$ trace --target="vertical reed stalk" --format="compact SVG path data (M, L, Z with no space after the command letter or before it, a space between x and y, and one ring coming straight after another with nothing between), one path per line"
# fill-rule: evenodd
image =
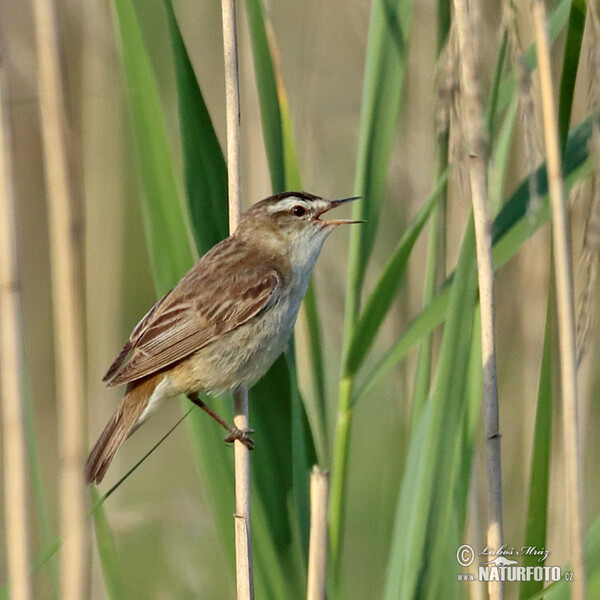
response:
M487 544L493 548L501 548L503 533L501 463L494 321L494 275L492 259L491 227L487 210L488 197L487 178L487 154L484 119L476 50L476 33L479 29L477 2L468 0L454 0L456 20L461 62L461 79L465 107L464 122L469 152L469 174L474 218L481 317L484 422L486 441L486 471L488 506ZM489 582L488 590L491 600L504 598L503 582Z
M569 227L564 190L555 101L552 86L552 77L545 5L542 0L533 0L533 12L539 71L545 144L546 148L549 192L551 202L553 239L555 254L555 268L561 366L561 385L563 400L563 420L568 502L571 567L575 575L572 590L572 599L583 600L586 594L583 543L583 523L580 438L579 433L577 397L577 364L572 271L569 234Z
M222 0L223 39L224 49L226 96L227 145L229 225L230 233L234 231L239 221L241 210L240 177L240 108L238 50L235 7L235 0ZM250 472L250 460L249 449L237 439L234 444L235 462L236 513L235 520L237 600L249 600L254 597L251 546ZM241 430L248 429L249 423L248 394L247 389L235 390L233 395L234 413L234 424Z
M0 379L2 383L2 431L4 458L3 462L4 482L4 502L7 557L11 596L15 600L29 600L31 593L28 535L26 461L27 454L25 437L20 336L20 299L16 247L15 200L11 154L11 137L9 116L7 106L8 99L4 48L0 48Z
M59 42L54 2L50 0L34 0L34 9L38 62L38 85L45 164L49 222L57 372L57 390L59 405L60 475L60 523L63 541L59 560L61 580L60 588L62 600L78 600L84 597L84 567L86 563L84 488L83 483L84 380L80 284L77 275L77 243L67 144L67 121L63 82L59 54Z
M310 502L311 506L309 550L308 559L308 575L307 600L325 600L326 596L327 537L328 533L327 517L329 478L329 473L314 466L311 474L310 487Z
M449 156L450 116L453 101L452 82L448 72L447 64L451 59L446 56L451 52L443 50L448 44L451 21L451 4L443 0L438 0L437 10L438 24L437 31L438 75L436 83L437 93L435 181L439 181L448 167ZM440 191L438 203L434 209L430 218L430 228L424 281L423 305L428 306L446 277L447 211L448 183L446 182ZM417 424L428 395L431 379L433 336L428 334L420 345L413 390L410 416L411 420L411 429Z
M352 406L354 383L354 376L344 376L339 385L339 395L333 451L333 464L329 510L331 559L334 584L338 585L341 568L343 524L346 502L345 490L348 473L350 435L353 415Z

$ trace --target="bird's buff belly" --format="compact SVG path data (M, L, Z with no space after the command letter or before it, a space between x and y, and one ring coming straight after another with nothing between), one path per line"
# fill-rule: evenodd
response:
M204 391L216 396L242 386L251 387L262 377L277 358L282 353L294 327L297 311L279 310L275 307L271 309L267 318L260 315L234 330L222 336L217 340L198 351L180 363L171 373L171 379L181 393Z

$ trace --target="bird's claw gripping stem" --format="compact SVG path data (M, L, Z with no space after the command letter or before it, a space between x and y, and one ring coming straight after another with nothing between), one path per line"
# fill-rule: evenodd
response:
M254 442L250 436L255 432L251 429L245 429L243 430L234 425L230 425L217 414L201 400L197 393L193 393L188 395L189 400L206 412L230 433L224 439L224 441L230 443L239 440L251 451L254 447Z
M236 440L238 440L244 444L249 450L254 450L254 442L251 436L255 431L251 429L240 429L233 424L229 429L229 434L223 440L228 443L232 443Z

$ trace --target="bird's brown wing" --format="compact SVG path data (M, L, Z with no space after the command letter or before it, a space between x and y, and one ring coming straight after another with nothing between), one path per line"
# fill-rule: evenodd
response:
M153 307L133 331L130 339L104 377L109 386L125 383L139 379L172 365L210 343L217 337L240 326L264 309L276 292L280 281L277 271L271 267L255 266L241 270L226 261L222 264L213 264L211 269L194 269L170 292ZM124 361L131 351L129 362Z

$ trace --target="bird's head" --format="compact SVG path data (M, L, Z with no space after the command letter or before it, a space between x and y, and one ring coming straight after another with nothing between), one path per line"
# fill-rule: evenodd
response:
M280 244L292 252L306 254L318 253L326 237L339 225L364 222L359 220L333 219L324 218L327 212L334 208L359 198L355 197L338 200L329 200L304 192L285 192L270 197L255 204L242 215L238 230L246 237L256 238L260 236L269 237L263 242ZM256 239L260 244L263 239Z

